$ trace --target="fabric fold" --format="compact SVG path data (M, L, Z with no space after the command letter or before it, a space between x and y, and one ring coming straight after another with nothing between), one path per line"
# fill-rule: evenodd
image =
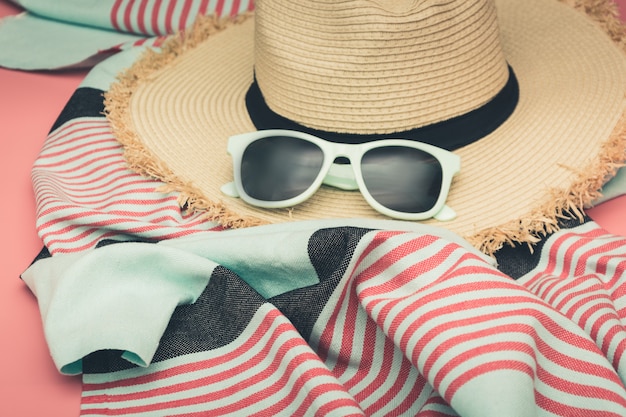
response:
M198 15L232 16L252 10L254 6L252 0L237 1L221 0L216 1L198 0L178 1L174 0L137 2L124 0L82 1L68 0L59 1L32 0L14 1L26 10L21 14L4 18L0 23L0 67L24 70L54 70L89 67L120 51L143 45L158 46L165 37L189 27Z
M147 366L151 361L172 313L177 306L194 302L204 289L213 271L218 265L232 270L257 292L268 299L299 288L319 283L318 272L308 259L301 255L307 252L310 232L324 226L349 225L370 228L394 227L401 230L435 233L454 241L487 260L486 255L481 255L460 238L447 230L405 222L358 220L349 221L317 221L220 232L210 232L153 243L120 242L77 253L56 255L37 260L22 274L22 278L37 297L47 342L55 364L61 373L74 374L82 372L82 358L99 350L118 350L124 358L141 366Z
M171 314L178 305L192 303L204 289L216 264L210 261L174 248L168 248L146 243L129 243L111 245L89 251L83 254L61 255L37 261L21 276L37 297L42 317L46 339L53 359L60 372L67 374L81 373L82 358L92 352L105 349L122 351L124 357L140 366L147 366L151 361L161 336L169 321Z
M134 414L239 415L255 411L278 415L329 413L362 415L427 413L436 410L444 415L479 416L607 413L626 414L626 390L623 380L625 270L626 238L611 235L592 222L560 231L547 238L534 264L516 281L496 268L494 260L478 252L457 236L442 229L400 222L319 220L198 234L155 243L117 242L80 254L57 255L36 261L23 278L37 296L51 353L62 372L83 372L82 415ZM488 406L477 400L488 395L499 394Z
M437 415L460 416L625 414L626 390L613 361L601 347L610 345L619 358L624 344L604 338L601 342L591 329L602 327L607 303L612 303L620 318L624 280L624 238L609 235L593 223L557 233L547 239L540 261L527 275L548 277L555 271L550 265L561 265L571 278L584 277L587 272L571 249L591 254L589 266L612 283L604 301L587 306L588 327L566 317L568 313L544 294L533 291L526 275L516 281L495 268L488 258L430 230L377 229L322 223L293 224L289 239L283 239L285 230L259 228L192 236L166 243L205 257L212 253L224 259L244 255L258 268L216 267L205 289L195 303L176 307L150 366L142 369L100 350L84 359L82 415L114 415L128 413L136 415L246 415L254 412L269 415L304 415L317 413L343 415ZM292 289L271 298L262 297L254 288L262 279L245 280L246 273L273 269L292 279ZM318 284L302 283L302 265L309 263L316 272ZM275 255L270 257L265 246L257 258L251 248L270 245ZM625 330L621 324L605 333L609 338ZM246 239L239 254L238 239ZM269 283L272 275L261 274ZM306 248L296 242L308 241Z
M53 70L73 68L87 68L107 58L113 53L137 42L145 40L145 36L69 23L42 17L31 13L23 13L16 16L6 17L0 21L0 66L13 69L28 70Z

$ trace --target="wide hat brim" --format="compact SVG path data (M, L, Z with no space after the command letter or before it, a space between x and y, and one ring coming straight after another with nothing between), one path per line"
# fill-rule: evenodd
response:
M626 158L626 57L617 43L622 41L623 31L608 1L603 7L595 6L593 18L555 0L496 0L504 56L516 73L520 88L519 102L513 114L495 131L476 142L455 151L462 159L462 169L453 182L448 203L459 215L451 222L426 221L453 230L485 252L491 253L506 243L537 241L542 234L556 230L560 217L581 216L583 209L599 196L599 190ZM115 133L124 146L130 167L165 182L164 192L178 191L182 208L206 211L207 219L231 227L321 218L383 217L368 205L359 193L323 187L307 202L288 209L260 209L221 194L220 187L233 179L231 159L226 152L227 138L232 135L257 130L246 112L245 95L253 79L254 17L249 16L230 23L207 19L201 20L183 36L176 36L158 53L147 53L119 78L106 95L106 112Z

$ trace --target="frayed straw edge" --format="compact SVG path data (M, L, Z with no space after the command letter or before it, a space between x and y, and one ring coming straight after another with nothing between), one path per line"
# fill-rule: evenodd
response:
M129 68L118 75L117 80L104 95L105 113L117 140L121 143L129 169L141 175L159 180L165 184L154 190L163 193L179 193L177 201L182 210L193 212L201 212L203 219L219 222L221 226L228 228L239 228L260 225L268 222L252 217L242 218L242 216L229 210L224 204L212 201L204 197L202 192L190 182L184 181L146 147L134 132L129 108L133 93L141 83L151 79L162 68L212 35L234 24L239 24L249 18L250 14L244 14L235 18L219 19L213 16L198 16L191 29L171 36L163 45L160 52L149 49Z
M464 239L484 253L492 255L505 245L513 246L526 243L531 253L534 245L547 235L558 231L562 220L578 219L582 223L584 219L584 209L590 207L594 201L602 195L600 191L606 182L615 175L618 169L626 164L626 113L623 113L607 142L602 145L597 159L583 169L577 170L570 167L564 167L574 172L575 179L568 189L550 189L551 199L519 220L510 221L500 226L484 229ZM598 25L613 41L621 50L626 52L626 26L621 22L618 8L615 2L608 0L558 0L583 13Z
M558 0L564 3L583 13L603 29L609 36L622 50L626 51L626 27L621 21L617 4L611 0Z
M602 145L598 157L585 168L578 170L571 167L562 167L573 171L575 179L568 189L555 189L550 190L551 197L550 201L533 210L526 217L495 227L485 229L465 239L484 253L491 255L505 245L527 244L532 253L534 243L538 242L544 237L559 230L559 224L561 220L578 219L582 224L585 215L584 209L590 207L594 201L601 197L601 189L608 179L612 178L620 167L624 166L626 161L626 113L623 113L609 140Z
M182 209L204 212L204 218L218 222L225 228L237 228L254 226L269 223L256 218L242 216L229 210L225 205L206 199L200 190L191 183L183 181L145 147L131 128L132 124L127 110L133 92L142 81L150 79L160 69L213 34L232 24L243 22L251 15L247 14L230 21L201 16L197 19L191 30L171 37L159 53L149 50L126 71L118 76L118 80L105 95L105 113L118 140L124 146L124 154L130 169L142 175L158 179L166 184L156 190L164 193L179 192L178 203ZM576 179L567 190L551 189L551 200L521 219L512 221L499 226L485 229L464 238L484 253L491 255L505 245L527 244L531 252L534 244L547 235L558 231L560 220L573 219L584 220L584 209L601 196L601 187L626 163L626 114L623 114L610 139L602 147L598 160L576 173ZM622 50L626 51L626 28L620 20L617 6L610 0L559 0L584 13L598 24Z

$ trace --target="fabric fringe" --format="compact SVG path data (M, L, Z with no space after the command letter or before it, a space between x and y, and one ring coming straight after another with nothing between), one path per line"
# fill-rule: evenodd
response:
M146 148L133 131L130 116L125 110L129 105L134 90L142 80L151 78L155 72L188 50L193 48L208 37L232 24L238 24L250 17L250 13L233 18L221 20L211 16L199 16L191 30L172 35L163 46L161 52L149 50L127 70L118 76L118 80L105 95L105 113L118 140L124 146L124 155L131 170L148 177L158 179L166 184L156 190L165 193L175 192L179 194L178 203L183 210L202 212L207 220L216 221L225 228L237 228L254 226L268 223L256 218L242 216L231 211L223 204L208 200L196 186L182 180ZM592 202L601 196L600 190L607 180L614 176L619 168L626 165L626 112L620 120L609 139L602 147L599 156L586 167L579 169L568 167L576 178L568 189L551 189L551 199L524 217L496 227L486 229L464 238L484 253L492 255L505 245L527 244L530 249L545 236L559 230L559 220L571 219L584 220L584 210L591 206ZM612 0L558 0L586 14L600 26L621 49L626 52L626 28L620 20L617 6Z

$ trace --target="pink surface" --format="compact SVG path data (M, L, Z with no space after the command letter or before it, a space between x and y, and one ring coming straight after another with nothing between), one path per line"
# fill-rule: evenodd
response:
M62 376L55 369L45 343L36 299L19 278L19 274L26 268L43 246L34 229L35 215L34 199L30 179L30 169L51 126L74 90L84 77L85 72L63 73L27 73L0 69L0 138L3 150L0 154L0 174L4 196L4 204L0 205L0 223L5 235L0 244L1 261L0 290L0 332L2 336L0 359L0 416L32 417L41 416L75 416L79 415L80 393L80 378ZM3 0L0 4L0 16L17 13L18 9Z
M54 73L38 72L30 73L0 69L0 138L3 144L2 161L0 165L4 203L0 207L0 221L6 237L1 240L0 312L0 329L2 336L2 351L0 355L0 416L75 416L79 415L80 391L80 378L61 376L55 369L45 343L36 299L19 279L19 275L33 259L41 248L42 244L35 231L35 209L30 179L30 169L49 130L68 99L85 75L85 71ZM590 215L601 225L613 233L626 235L626 195L603 204L590 211ZM19 9L5 0L0 0L0 16L19 13ZM626 16L626 0L618 0L622 16Z

